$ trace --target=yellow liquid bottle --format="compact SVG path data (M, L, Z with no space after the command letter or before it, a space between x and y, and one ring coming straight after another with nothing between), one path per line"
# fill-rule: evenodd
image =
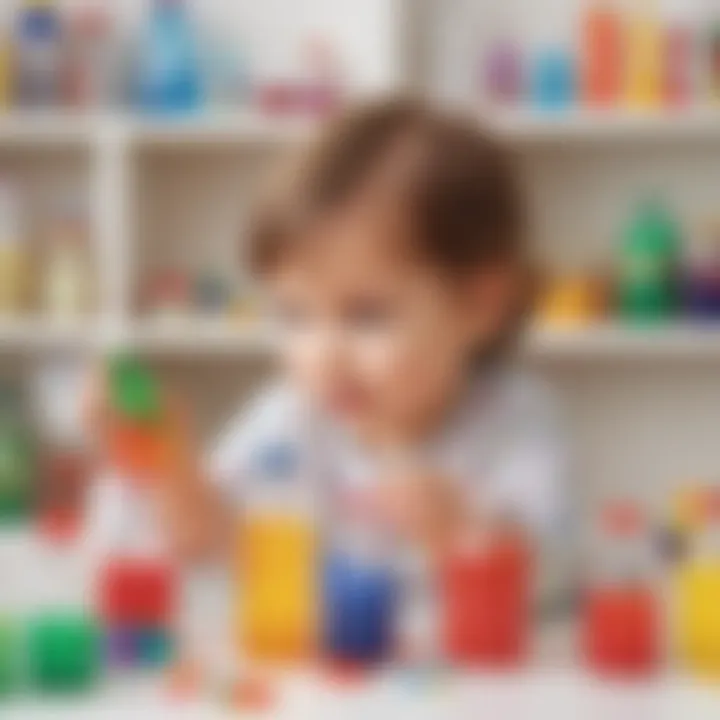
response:
M661 106L663 94L663 29L655 0L632 0L626 31L626 71L625 94L626 102L629 107L639 109L652 109Z
M236 551L238 560L237 628L240 654L253 661L281 663L308 659L314 654L318 629L317 614L318 610L317 535L311 498L299 477L291 470L288 477L275 477L287 473L287 467L279 473L274 459L269 465L276 465L270 473L263 472L253 478L254 484L267 486L254 489L249 495L247 510L238 530Z
M676 638L680 659L693 671L705 676L720 677L720 514L715 507L710 517L703 518L703 525L697 530L692 553L679 567L675 579L675 612Z

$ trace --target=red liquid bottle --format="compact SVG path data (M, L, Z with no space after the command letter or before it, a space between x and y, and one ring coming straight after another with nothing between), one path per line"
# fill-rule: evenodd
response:
M582 60L582 91L585 102L593 106L609 107L617 104L621 94L623 73L623 29L620 15L610 1L596 0L585 14L582 31L582 47L584 48Z
M591 583L585 600L581 628L582 651L588 666L601 675L634 677L651 674L658 668L660 661L660 623L658 602L653 589L650 574L650 544L641 514L634 506L618 504L607 508L602 518L600 538L602 549L593 565L599 568L599 576Z
M440 582L440 635L444 655L449 662L467 666L511 667L522 663L528 650L530 601L530 557L524 541L518 537L505 535L494 538L481 545L461 548L450 553L443 561Z

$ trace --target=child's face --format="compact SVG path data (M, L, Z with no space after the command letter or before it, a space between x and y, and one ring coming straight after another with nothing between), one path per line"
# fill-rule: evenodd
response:
M489 276L452 282L436 269L402 253L387 235L394 232L390 222L374 213L345 211L324 225L303 248L294 251L272 277L271 287L284 328L283 357L293 378L337 418L364 432L385 434L400 439L418 431L445 409L466 376L468 359L487 336L495 334L502 310L491 296L497 285Z

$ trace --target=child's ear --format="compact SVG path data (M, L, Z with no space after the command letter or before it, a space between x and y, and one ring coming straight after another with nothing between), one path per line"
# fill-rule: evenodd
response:
M509 324L517 317L523 303L523 298L528 289L524 287L523 278L517 267L509 263L496 263L473 272L467 276L464 288L464 303L467 310L467 319L468 331L472 340L482 342L502 335Z

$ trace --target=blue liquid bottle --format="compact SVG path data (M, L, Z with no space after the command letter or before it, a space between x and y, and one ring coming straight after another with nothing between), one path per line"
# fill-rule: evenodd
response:
M192 21L182 0L155 0L141 49L138 68L137 93L139 106L144 112L161 114L190 112L201 108L203 97L199 55Z
M394 633L396 594L395 580L391 569L375 560L343 552L335 552L327 559L324 580L324 647L326 658L331 662L364 666L373 665L389 659L394 651Z

